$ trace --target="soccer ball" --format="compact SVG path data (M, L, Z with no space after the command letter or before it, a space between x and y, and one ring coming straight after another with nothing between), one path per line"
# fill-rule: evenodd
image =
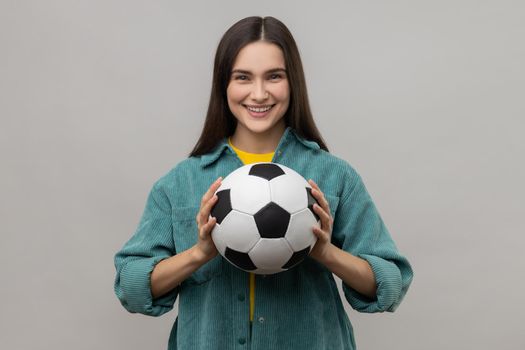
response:
M275 163L252 163L239 168L224 178L216 192L218 199L209 216L218 219L211 233L215 245L222 256L235 266L245 271L261 274L272 274L286 270L300 263L310 252L317 240L311 228L320 226L319 216L313 212L313 204L317 202L311 193L312 188L302 176L288 167Z

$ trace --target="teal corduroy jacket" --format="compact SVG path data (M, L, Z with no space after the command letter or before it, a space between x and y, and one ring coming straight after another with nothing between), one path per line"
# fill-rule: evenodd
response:
M144 212L135 233L115 255L116 276L114 290L121 303L129 312L158 316L171 310L177 297L179 298L178 316L174 323L168 344L168 349L196 350L211 349L223 350L238 349L264 350L273 349L299 350L310 349L317 350L356 349L352 326L345 311L332 272L309 257L291 270L272 275L256 277L254 321L249 322L249 290L248 273L235 268L219 255L201 267L175 289L166 295L152 300L150 285L150 275L155 265L160 261L192 247L197 241L196 217L202 196L219 176L224 177L243 164L225 138L212 152L202 156L187 158L155 182L148 197ZM287 128L276 149L273 161L294 169L306 179L314 179L328 200L333 218L332 242L340 248L369 262L375 275L377 286L377 298L369 299L343 283L344 297L356 311L369 313L395 310L405 295L413 277L412 269L408 261L397 249L358 173L345 161L321 149L317 143L303 139L292 128Z

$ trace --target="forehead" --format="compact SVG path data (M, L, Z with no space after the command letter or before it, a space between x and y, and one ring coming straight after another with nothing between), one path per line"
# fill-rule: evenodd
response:
M257 41L247 45L240 50L234 62L232 69L237 69L249 71L255 73L277 68L285 68L285 62L283 53L279 46L265 41Z

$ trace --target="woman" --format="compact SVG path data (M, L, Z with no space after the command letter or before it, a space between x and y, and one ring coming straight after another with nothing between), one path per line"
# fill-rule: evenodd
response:
M347 162L330 154L315 125L309 106L301 61L294 39L284 24L272 17L250 17L237 22L224 34L216 53L210 102L203 131L191 155L154 183L143 216L135 234L115 256L116 276L115 291L123 306L129 311L158 316L172 309L175 299L179 298L178 316L169 339L168 349L355 349L353 331L339 296L333 274L342 279L345 297L354 309L364 312L394 311L404 296L412 280L412 270L406 258L399 253L379 215L359 175ZM292 168L309 180L318 203L313 209L321 219L321 227L313 230L318 240L311 253L301 264L284 272L267 276L249 274L234 267L218 255L210 234L216 218L207 219L217 198L214 194L223 177L244 164L257 161L272 161Z

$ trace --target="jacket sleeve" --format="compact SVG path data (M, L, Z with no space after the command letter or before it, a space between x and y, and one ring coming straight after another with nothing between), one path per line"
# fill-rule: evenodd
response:
M152 316L159 316L171 310L178 294L178 288L163 296L155 299L151 298L150 277L155 265L161 261L174 255L175 249L172 232L171 205L168 198L159 185L158 180L149 193L144 211L138 226L134 234L115 255L114 260L116 271L116 276L114 284L114 290L122 305L131 313L140 313Z
M350 304L356 311L369 313L389 311L393 313L404 297L413 278L413 271L407 259L401 255L383 222L361 178L354 170L350 169L342 196L334 218L333 237L337 245L344 250L367 261L374 272L377 288L376 299L371 299L359 293L343 282L343 293Z

